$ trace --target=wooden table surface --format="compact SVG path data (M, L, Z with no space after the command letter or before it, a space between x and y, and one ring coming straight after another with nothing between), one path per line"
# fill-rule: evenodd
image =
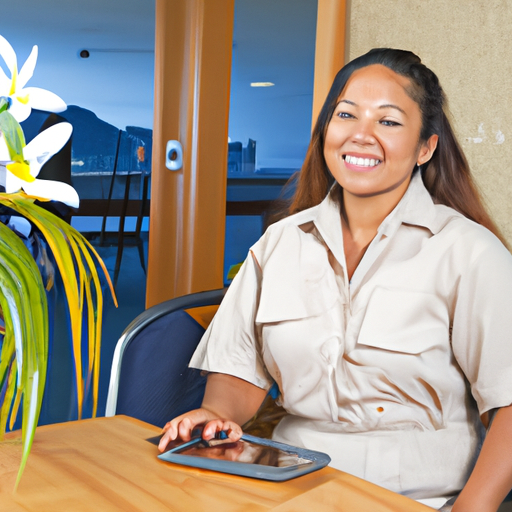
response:
M351 512L424 512L433 510L411 500L347 474L328 467L313 473L286 482L274 483L175 465L157 459L157 447L145 440L159 433L159 428L125 416L116 416L38 427L25 472L17 492L12 492L21 456L20 432L7 434L4 442L0 443L0 511L61 512L119 511L128 512L192 511L226 512L231 511L255 512L272 510L278 512L324 511Z

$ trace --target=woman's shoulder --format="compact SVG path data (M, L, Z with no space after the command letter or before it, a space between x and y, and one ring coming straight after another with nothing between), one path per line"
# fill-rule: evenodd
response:
M436 205L438 216L442 221L437 236L441 236L446 239L448 243L456 249L465 253L470 257L475 256L483 252L500 253L511 256L509 251L498 237L487 228L473 221L451 208L443 205Z
M318 205L284 218L269 226L257 243L252 246L251 251L257 258L260 262L275 253L293 256L299 252L317 247L322 245L316 233L314 222L317 216Z
M320 204L287 216L283 218L276 222L272 224L268 227L267 231L286 229L287 226L300 226L309 222L314 221L317 217Z

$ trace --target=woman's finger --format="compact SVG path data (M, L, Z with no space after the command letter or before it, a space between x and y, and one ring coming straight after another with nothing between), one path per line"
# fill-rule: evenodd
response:
M190 441L192 434L192 432L197 425L204 423L204 417L190 416L186 416L178 425L178 436L181 440L186 441Z
M162 430L163 435L159 443L158 447L160 451L164 451L169 442L179 439L186 441L190 440L192 431L196 426L205 423L207 419L206 411L200 409L196 409L175 418L164 426Z
M243 432L240 426L234 422L227 420L221 420L217 420L209 421L204 427L202 435L203 439L208 440L215 438L220 432L224 431L230 440L234 441L238 441L242 435Z

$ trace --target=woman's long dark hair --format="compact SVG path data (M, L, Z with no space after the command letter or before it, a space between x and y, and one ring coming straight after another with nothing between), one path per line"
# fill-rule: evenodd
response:
M288 214L295 213L320 203L325 197L334 181L325 161L324 154L325 135L339 98L348 80L354 71L375 64L380 64L409 79L411 84L407 91L411 97L419 106L422 117L421 141L427 141L433 133L439 136L437 147L431 159L422 166L422 176L426 187L436 203L443 204L453 208L468 218L486 227L504 242L503 237L487 212L471 175L467 160L458 142L445 112L446 106L446 98L436 75L421 62L420 58L410 51L382 48L372 50L366 54L355 59L343 67L336 76L314 127L310 144L298 179L296 192L288 210Z

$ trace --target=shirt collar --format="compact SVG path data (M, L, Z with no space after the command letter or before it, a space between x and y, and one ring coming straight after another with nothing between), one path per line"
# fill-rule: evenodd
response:
M428 228L434 234L438 233L441 227L434 202L423 182L420 172L415 172L412 177L408 189L394 210L387 216L379 227L378 232L389 237L398 229L401 224L406 224Z
M444 223L437 214L435 205L430 194L426 188L419 172L415 172L406 192L394 210L387 216L379 227L378 234L382 236L390 237L397 231L401 224L406 224L424 227L428 229L434 234L438 233ZM340 217L340 206L333 187L318 207L314 221L315 225L325 242L339 261L344 261L343 250L343 241Z

